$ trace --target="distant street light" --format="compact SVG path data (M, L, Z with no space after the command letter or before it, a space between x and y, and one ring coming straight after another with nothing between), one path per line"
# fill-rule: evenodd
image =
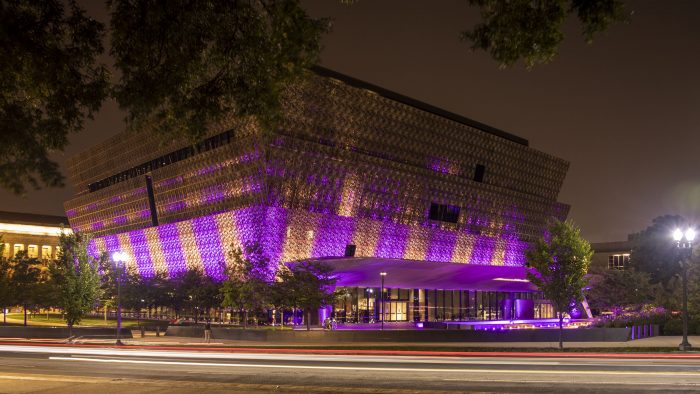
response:
M121 341L121 328L122 324L121 309L121 278L123 271L123 267L124 263L127 259L127 254L123 252L118 251L113 253L112 258L114 262L116 276L115 279L117 283L117 318L116 345L121 346L124 344Z
M387 274L386 272L380 272L381 280L381 290L380 294L381 302L381 330L385 329L384 328L384 320L385 316L384 311L384 281Z
M685 351L691 350L692 346L688 341L688 298L687 273L689 264L692 257L692 252L693 242L696 234L694 228L689 228L684 232L678 228L673 232L673 239L675 240L678 251L679 263L681 267L682 275L683 299L683 338L678 350Z

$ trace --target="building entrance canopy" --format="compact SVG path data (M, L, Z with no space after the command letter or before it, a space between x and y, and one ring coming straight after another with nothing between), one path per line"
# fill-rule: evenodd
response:
M465 264L423 261L396 259L368 258L357 257L353 258L323 258L314 260L325 264L333 268L338 280L335 286L344 287L379 287L381 283L380 272L387 272L384 286L390 288L460 290L472 290L518 292L538 291L536 287L526 279L526 267L520 267Z

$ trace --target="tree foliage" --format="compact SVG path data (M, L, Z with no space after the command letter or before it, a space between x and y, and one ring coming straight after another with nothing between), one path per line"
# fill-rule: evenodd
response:
M650 274L637 271L630 266L626 269L621 270L615 269L602 269L597 272L592 272L590 276L589 288L587 292L587 298L592 308L601 309L614 309L619 310L627 308L640 309L643 305L648 304L657 303L659 294L662 289L657 285L650 284Z
M24 326L28 325L26 317L27 311L33 304L39 301L39 294L38 290L45 277L42 271L42 264L37 258L29 257L26 251L18 251L9 261L11 275L10 278L12 296L16 304L22 305L24 312Z
M304 310L307 329L310 329L310 316L312 312L324 306L332 304L336 299L338 295L335 291L335 284L337 280L333 273L333 268L320 262L312 262L304 261L294 264L288 268L282 268L279 273L281 292L285 297L290 306Z
M511 66L522 59L528 68L550 62L557 54L558 48L564 37L562 29L567 17L573 14L581 22L583 38L590 43L596 34L605 30L613 23L626 20L624 5L622 0L469 0L470 4L479 7L483 21L470 30L463 32L461 38L471 43L473 49L484 50L503 67Z
M209 277L199 268L191 268L170 278L173 294L170 306L177 311L186 311L193 315L197 322L203 313L208 315L209 310L221 303L221 297L219 291L219 284Z
M6 317L5 313L6 307L13 304L13 300L11 288L11 276L9 260L4 255L4 251L5 245L0 236L0 307L3 314L3 324L6 324Z
M244 325L247 326L249 312L256 312L265 308L273 303L272 285L274 281L276 270L271 265L270 260L265 254L260 244L253 242L245 242L242 247L232 247L229 253L230 264L227 268L227 279L223 282L221 290L223 297L222 306L235 309L244 312Z
M321 35L327 31L328 23L324 20L310 18L296 0L265 0L243 1L216 0L204 2L189 0L162 1L148 0L111 0L112 55L122 76L114 91L119 105L128 112L128 121L139 129L147 124L154 129L170 135L174 132L194 138L201 137L209 127L230 114L255 117L262 125L269 125L277 119L280 111L280 95L285 85L300 77L305 69L318 61Z
M68 134L81 130L84 120L98 110L107 92L108 75L103 65L97 64L96 58L103 50L102 43L103 25L85 16L83 11L72 1L68 2L68 12L62 0L0 0L0 116L0 133L2 140L0 147L0 187L18 194L24 193L27 187L62 186L63 179L58 166L50 157L51 152L63 150L68 141Z
M62 233L59 240L61 248L56 260L51 263L50 268L52 281L58 291L58 304L64 312L64 318L70 330L75 325L79 324L83 317L95 307L101 295L99 267L108 259L104 253L97 259L88 255L87 248L89 239L86 235L78 233Z
M579 229L570 221L561 221L554 219L548 224L546 235L535 242L532 248L527 251L526 256L527 263L535 271L527 273L527 278L542 291L545 297L552 302L558 313L560 329L560 349L562 346L563 314L568 311L572 303L577 303L583 300L583 290L587 283L586 275L588 271L593 252L588 242L581 237Z
M666 285L674 277L680 273L679 256L675 241L673 241L671 234L675 228L682 226L687 222L681 216L673 215L666 215L655 218L650 226L638 233L632 235L633 247L630 258L630 265L636 270L650 274L652 283L659 283Z

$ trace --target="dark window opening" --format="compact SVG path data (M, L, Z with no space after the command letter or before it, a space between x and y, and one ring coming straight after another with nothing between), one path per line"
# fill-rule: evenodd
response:
M460 209L458 206L431 203L429 217L431 220L435 220L453 223L457 223L458 221Z
M474 181L479 182L483 182L483 180L485 173L485 166L481 164L477 164L476 167L474 177Z
M233 130L228 130L224 132L206 139L196 144L175 151L154 159L130 169L92 183L88 185L88 191L93 192L120 182L136 177L140 176L162 167L184 160L197 154L209 151L229 143L234 134Z

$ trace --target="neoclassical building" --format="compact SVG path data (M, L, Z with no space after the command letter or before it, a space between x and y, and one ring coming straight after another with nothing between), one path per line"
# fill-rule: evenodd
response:
M29 257L45 260L56 258L59 251L59 238L61 231L70 232L67 217L38 214L14 212L0 211L0 239L3 244L2 253L4 258L10 258L21 251L25 251Z
M77 194L64 205L72 229L94 234L93 251L122 251L142 276L162 271L172 274L197 266L213 278L222 278L229 248L250 241L258 241L275 264L318 258L337 269L340 286L348 287L350 296L334 309L337 316L350 321L369 321L376 317L381 272L385 272L385 320L414 321L492 319L544 316L539 295L525 278L524 253L531 242L542 234L547 217L565 218L569 207L556 201L569 165L566 161L528 147L528 140L320 67L314 69L308 79L287 89L283 106L283 120L272 130L264 130L249 122L232 118L213 127L204 139L196 143L180 140L164 142L162 137L144 131L122 133L69 160L69 177Z

